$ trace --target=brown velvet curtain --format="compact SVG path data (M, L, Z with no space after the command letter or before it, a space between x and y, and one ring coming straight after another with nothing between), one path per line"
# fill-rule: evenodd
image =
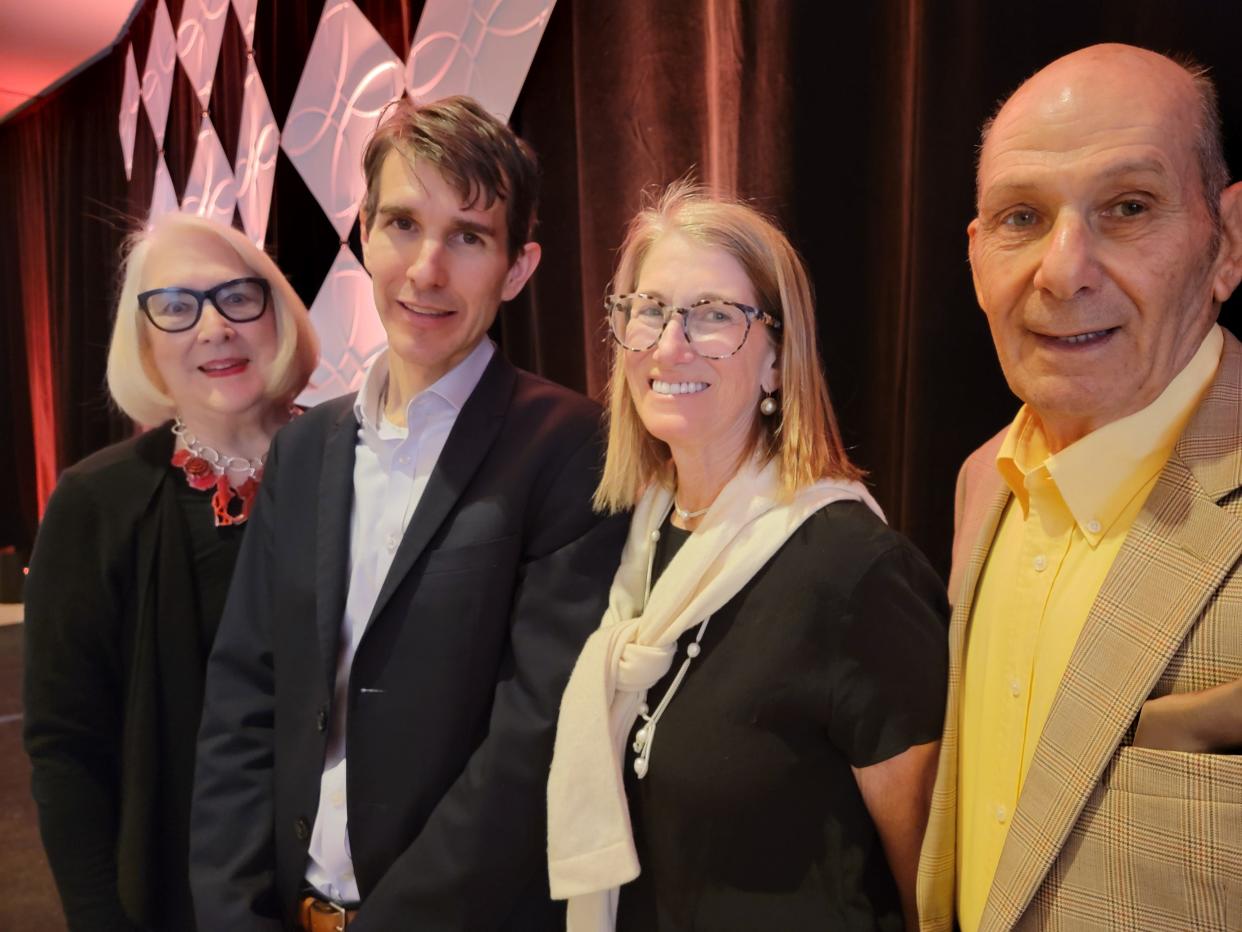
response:
M878 0L865 4L724 0L562 2L555 9L512 121L544 159L545 189L540 235L546 257L526 296L503 315L505 347L513 358L577 388L599 392L609 359L599 310L623 231L645 187L667 183L693 169L700 178L749 198L780 221L806 259L816 287L821 357L851 454L866 470L891 523L909 535L947 576L956 470L965 456L1008 422L1019 406L1000 375L985 320L975 301L966 259L966 226L973 214L973 162L979 124L1033 70L1076 48L1102 41L1129 42L1168 52L1190 52L1212 67L1221 92L1228 154L1236 167L1242 156L1242 68L1234 45L1242 29L1242 7L1203 0L1175 4L1110 0L1019 0L1001 5L969 0ZM1225 306L1221 320L1236 331L1236 298Z
M5 231L0 270L9 300L0 344L9 397L0 446L0 544L29 548L40 508L54 485L58 470L118 437L129 428L110 412L101 391L115 285L115 258L122 234L118 217L124 209L124 176L116 133L121 88L120 71L105 61L0 128L0 228ZM117 148L116 158L100 158L101 140Z
M808 262L817 288L820 352L851 453L867 470L892 522L913 535L946 573L954 469L960 458L989 433L972 410L947 421L923 406L936 403L946 385L927 395L920 382L930 348L924 330L938 326L949 306L941 294L933 319L921 316L920 248L927 232L962 249L952 268L963 277L951 299L969 308L963 232L970 211L969 184L957 212L920 226L920 74L924 5L916 0L886 0L856 5L698 0L671 5L652 0L572 5L557 7L514 116L514 123L542 155L548 180L541 234L548 260L535 278L525 314L508 313L505 334L511 354L525 353L564 381L598 392L606 379L608 351L599 310L625 224L640 203L640 193L693 171L701 180L749 199L781 222ZM979 358L968 364L996 379L981 316L973 315ZM969 174L974 130L969 131L953 155ZM565 313L571 305L585 318L581 335ZM960 428L950 444L942 434Z
M964 229L972 213L973 156L978 124L1025 76L1054 57L1091 42L1116 40L1195 54L1216 69L1233 163L1242 158L1242 70L1236 51L1242 8L1215 0L1011 0L877 0L859 5L796 0L558 0L513 116L513 124L538 150L545 170L539 237L545 257L527 292L503 312L494 334L517 363L577 389L598 393L607 374L600 306L624 227L644 191L693 171L702 179L748 198L780 220L808 262L817 288L820 350L846 438L891 518L947 572L954 474L961 458L1010 419L1017 405L1000 376L983 316L976 308L966 263ZM0 544L28 546L35 528L36 438L54 436L59 470L129 429L106 406L102 374L123 221L149 200L157 149L141 109L132 183L126 182L116 129L126 45L118 49L0 129L0 221L8 235L0 259L10 301L0 341L11 409L0 417L0 442L13 452L0 460ZM268 245L308 305L337 251L337 238L284 154L278 161ZM254 55L279 123L286 117L324 1L259 0ZM227 152L234 144L245 53L238 28L229 22L209 110ZM179 71L164 154L178 192L185 186L201 113ZM366 0L359 5L398 54L405 55L421 10L420 2ZM153 0L147 0L130 30L141 74L150 33ZM28 333L48 346L52 389L44 392L39 346L28 352ZM49 397L55 424L35 430L31 406L46 411ZM168 4L175 25L181 4Z

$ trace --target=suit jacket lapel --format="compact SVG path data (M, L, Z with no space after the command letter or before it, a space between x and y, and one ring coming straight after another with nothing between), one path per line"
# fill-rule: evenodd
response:
M358 424L351 404L339 416L325 440L319 488L316 565L316 621L326 681L331 694L335 675L340 627L344 614L348 581L354 462Z
M368 626L380 615L398 587L426 548L432 537L452 510L488 452L503 422L517 377L515 368L498 351L488 365L479 383L460 412L436 464L387 574L369 619Z
M961 692L964 669L966 634L975 593L999 524L1011 494L995 467L995 452L999 444L993 440L978 459L980 467L961 480L972 492L960 520L959 535L964 535L964 569L958 569L955 559L954 583L961 572L961 590L949 594L957 599L953 606L949 634L949 683L945 720L931 810L919 868L919 908L926 928L951 929L956 906L954 877L956 866L958 727L961 711Z
M1229 336L1216 379L1177 445L1121 549L1091 609L1052 706L1022 790L981 923L981 929L1009 928L1020 918L1065 843L1083 807L1139 711L1209 599L1242 555L1242 523L1215 504L1242 484L1242 431L1239 427L1238 387L1242 377L1242 348Z

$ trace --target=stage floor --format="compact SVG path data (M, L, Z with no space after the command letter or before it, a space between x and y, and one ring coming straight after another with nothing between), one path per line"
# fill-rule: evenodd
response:
M21 713L22 626L13 622L20 620L20 605L0 605L6 625L0 628L0 837L5 841L0 847L0 877L4 877L0 899L0 928L6 932L53 932L66 928L50 872L39 840L35 809L29 790L30 768L21 746Z

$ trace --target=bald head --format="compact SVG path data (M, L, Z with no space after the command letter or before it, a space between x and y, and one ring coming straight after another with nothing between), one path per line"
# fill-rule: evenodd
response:
M1131 123L1137 108L1145 119L1166 122L1192 149L1204 200L1217 235L1220 227L1219 200L1230 178L1224 155L1217 93L1205 67L1187 57L1175 59L1142 48L1121 44L1100 44L1072 52L1038 71L1005 100L981 130L977 185L990 149L1000 138L1019 133L1034 122L1068 122L1089 112L1105 116L1098 131L1106 134L1112 124Z
M1154 401L1199 348L1242 274L1242 184L1220 191L1223 171L1210 168L1214 121L1203 119L1203 79L1167 57L1127 46L1103 44L1058 59L1025 82L999 109L979 153L977 216L968 227L972 273L980 305L987 316L1003 371L1013 391L1038 415L1053 451Z

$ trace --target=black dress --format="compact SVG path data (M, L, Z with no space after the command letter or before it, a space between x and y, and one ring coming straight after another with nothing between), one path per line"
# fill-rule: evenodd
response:
M646 778L636 780L627 748L625 784L642 875L621 888L617 928L622 932L902 929L900 900L877 833L850 769L878 763L941 735L947 678L946 602L942 583L918 551L858 502L838 502L814 514L735 597L712 617L691 667L659 722ZM698 625L683 634L670 672L648 693L647 704L654 709L685 657ZM666 524L660 543L665 564L686 534Z
M39 812L41 834L70 928L87 930L194 929L188 881L188 827L196 735L201 712L204 671L245 526L215 528L209 493L188 488L181 470L169 466L174 437L166 426L100 451L65 472L49 502L37 537L26 589L25 745L32 762L32 788Z

